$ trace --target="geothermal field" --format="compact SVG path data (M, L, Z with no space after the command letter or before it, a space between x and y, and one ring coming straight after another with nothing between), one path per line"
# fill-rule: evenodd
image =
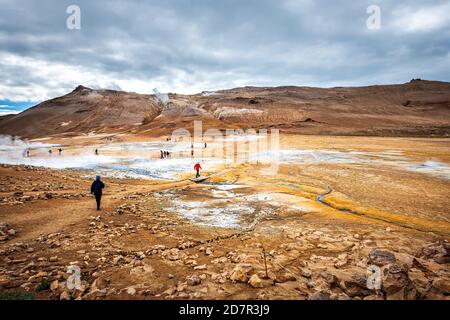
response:
M275 133L268 130L267 136L257 132L199 138L195 141L166 134L157 136L144 133L96 133L52 136L24 139L1 136L0 152L0 287L2 295L13 294L40 299L356 299L448 299L450 280L449 260L450 214L450 142L449 138L310 135L280 132L275 146ZM100 175L105 185L101 212L96 210L90 186L96 175ZM202 180L195 180L193 167L198 161L202 165ZM161 151L170 151L170 156L161 158Z
M77 86L71 93L41 103L18 114L0 116L0 298L39 299L147 299L151 300L264 299L320 300L327 299L449 299L450 179L450 83L415 79L405 84L346 88L277 87L273 88L245 87L191 95L154 93L150 95ZM90 186L98 175L104 184L101 210L97 210ZM198 179L193 167L198 164L202 167Z

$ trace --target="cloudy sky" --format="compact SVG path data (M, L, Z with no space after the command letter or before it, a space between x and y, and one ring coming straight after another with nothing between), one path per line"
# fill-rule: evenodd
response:
M262 86L299 85L322 87L406 82L414 78L450 81L450 1L396 0L323 1L311 0L157 0L153 1L85 0L0 0L0 115L17 111L44 100L70 92L79 84L96 88L109 88L150 94L155 87L162 92L192 93L247 85ZM67 29L68 6L75 4L81 9L81 30ZM372 30L367 27L369 5L378 5L381 11L380 29Z

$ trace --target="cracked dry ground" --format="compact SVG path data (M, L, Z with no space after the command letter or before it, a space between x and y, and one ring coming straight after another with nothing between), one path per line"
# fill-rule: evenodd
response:
M29 292L37 299L448 299L450 290L448 224L446 220L414 219L410 217L373 210L362 216L347 214L317 202L317 196L329 192L329 183L334 185L329 201L338 206L349 205L349 199L344 197L345 186L333 180L333 168L320 168L330 179L325 183L316 167L302 168L317 177L297 176L283 167L276 178L258 176L257 167L242 166L210 180L215 184L233 183L247 186L239 191L244 200L231 197L228 202L242 201L255 208L254 216L243 220L241 228L223 228L200 225L181 217L168 208L181 196L207 201L207 194L215 185L200 185L190 182L136 181L107 179L102 212L94 211L95 203L88 193L90 182L80 178L81 172L66 170L51 170L26 167L2 166L1 170L0 243L0 290L2 295L15 292ZM381 268L382 290L367 289L368 268L371 264ZM69 290L66 285L70 264L81 267L81 288ZM276 204L257 198L251 201L246 198L260 193L273 195ZM351 209L364 211L360 204ZM266 251L267 276L263 255ZM448 189L443 185L441 193Z

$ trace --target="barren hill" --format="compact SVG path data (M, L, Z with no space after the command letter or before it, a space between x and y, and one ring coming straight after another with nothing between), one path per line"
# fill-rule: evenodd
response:
M132 127L142 125L143 121L151 121L161 112L162 106L154 95L146 95L108 90L94 90L79 85L75 90L64 96L46 101L19 114L0 121L0 133L28 137L38 137L56 134L69 133L87 133L91 131L99 131L112 130L117 131L126 130Z
M68 95L47 101L20 114L0 121L0 133L31 137L39 137L53 134L122 131L144 132L150 134L167 134L176 128L191 128L193 119L203 119L204 127L227 128L277 128L285 132L313 134L371 135L450 136L450 83L445 82L414 80L406 84L359 87L316 88L306 87L285 87L267 88L247 87L190 95L170 94L170 102L164 107L155 96L104 90L94 90L80 86Z

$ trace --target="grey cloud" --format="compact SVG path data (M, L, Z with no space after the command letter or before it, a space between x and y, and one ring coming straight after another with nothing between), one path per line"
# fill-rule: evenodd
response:
M165 88L169 91L191 92L201 90L213 90L240 85L312 85L316 86L347 85L404 82L414 77L442 80L449 80L450 68L450 19L445 20L438 12L445 9L446 1L423 2L418 0L402 1L372 0L368 1L250 0L222 0L120 1L0 0L0 53L33 59L39 63L48 62L50 69L54 64L53 79L49 79L44 67L35 66L33 75L27 65L16 64L12 66L0 59L0 71L6 76L0 80L0 98L15 99L6 95L28 96L31 101L70 90L81 81L114 83L126 90L133 90L133 84L138 81L150 93L153 87ZM65 27L67 6L74 3L81 7L83 29L71 32ZM382 28L378 32L366 29L366 7L372 4L380 5L382 12ZM408 16L416 12L424 12L421 17L441 20L422 30L420 25L410 28ZM60 76L58 70L64 71L68 76ZM43 90L45 94L37 96Z

